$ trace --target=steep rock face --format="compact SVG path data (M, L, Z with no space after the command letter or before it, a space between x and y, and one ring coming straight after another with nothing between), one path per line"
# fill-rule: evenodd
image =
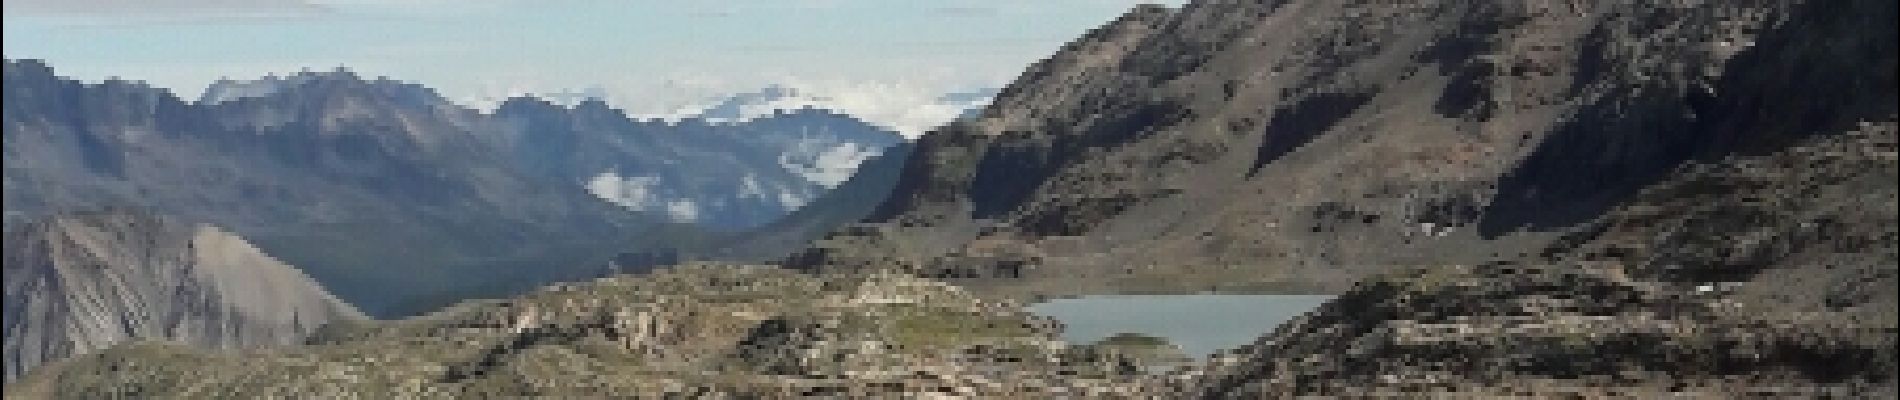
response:
M1305 1L1196 1L1178 10L1145 6L1087 35L1025 72L977 119L953 123L920 140L892 195L866 225L843 230L791 261L794 266L824 270L899 268L974 284L1012 286L1034 293L1107 290L1342 289L1361 276L1394 267L1477 262L1532 251L1549 233L1586 221L1682 162L1781 147L1794 138L1880 116L1892 74L1877 54L1878 41L1828 44L1827 39L1876 35L1873 30L1830 33L1828 38L1794 40L1786 26L1806 3L1793 1L1675 3L1451 1L1397 4ZM1037 287L1039 279L988 279L1000 276L1067 280L1059 287ZM1763 52L1766 45L1807 50ZM1783 97L1807 99L1782 103L1766 101Z
M1055 342L1056 326L1013 305L979 299L951 285L900 275L820 277L769 267L690 265L639 276L625 276L550 288L506 301L468 303L410 320L334 325L300 348L238 355L202 353L160 344L131 345L55 366L7 389L9 398L87 398L132 392L148 398L216 398L236 396L468 398L475 397L799 398L806 397L879 398L921 396L1141 398L1138 358L1112 350Z
M1453 264L1372 278L1324 307L1186 376L1175 390L1206 398L1317 395L1571 396L1839 397L1886 398L1897 394L1900 321L1900 210L1900 96L1893 91L1899 57L1900 5L1878 1L1801 3L1732 62L1709 98L1690 103L1706 118L1684 128L1699 135L1679 146L1729 145L1736 151L1725 158L1685 164L1532 254L1473 264ZM1529 158L1516 176L1563 176L1548 154ZM1536 186L1526 197L1552 191L1575 196L1559 183L1511 179L1506 186ZM1605 162L1602 168L1654 168L1624 160L1589 157L1575 162ZM1562 142L1601 156L1606 145L1571 136Z
M238 348L299 343L317 328L332 321L364 318L356 309L324 291L314 280L263 253L246 241L219 228L121 209L62 215L26 224L5 238L5 336L6 376L9 381L41 364L99 351L123 342L142 340L167 340L214 348Z

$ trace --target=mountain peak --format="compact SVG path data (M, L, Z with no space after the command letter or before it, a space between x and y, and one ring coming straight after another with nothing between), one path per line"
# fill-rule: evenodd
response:
M683 122L696 119L715 124L741 123L785 113L790 114L804 113L808 110L827 110L832 113L845 114L880 127L894 131L908 138L915 138L940 125L973 114L972 110L985 106L997 91L992 88L944 93L933 93L913 85L873 83L862 83L827 90L810 89L784 84L772 84L755 91L735 94L703 107L688 109L669 119Z
M301 97L307 92L361 96L383 97L405 103L431 105L446 105L451 104L432 88L384 76L368 79L346 67L338 67L332 70L320 71L306 69L290 75L269 75L253 80L241 80L221 79L208 86L198 101L199 104L217 104L245 99L274 97L295 91Z
M51 77L55 75L53 68L43 60L37 59L10 59L5 59L4 70L4 75L9 78L13 78L17 75L27 75Z
M543 98L525 95L508 97L496 107L494 113L496 115L528 115L561 110L562 108Z
M588 98L575 102L572 109L577 115L592 116L625 117L625 113L621 110L612 107L604 100L597 98Z

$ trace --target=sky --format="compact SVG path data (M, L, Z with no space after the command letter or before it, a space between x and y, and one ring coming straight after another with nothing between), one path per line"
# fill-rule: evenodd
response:
M1089 0L335 0L4 0L4 56L45 59L62 75L92 81L115 77L146 81L194 100L214 79L242 80L343 66L366 76L383 76L426 84L452 100L479 107L511 95L574 92L604 93L611 104L638 114L663 113L776 84L887 107L904 107L948 93L1002 86L1029 65L1085 32L1144 2L1177 5L1181 1Z

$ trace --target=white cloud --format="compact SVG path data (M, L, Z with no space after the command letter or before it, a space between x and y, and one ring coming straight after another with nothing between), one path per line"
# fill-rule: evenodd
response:
M98 26L212 23L310 17L328 17L341 15L408 18L461 17L478 13L499 13L512 8L544 4L525 0L4 0L7 17L46 18L54 22L77 26Z
M827 188L833 188L847 180L862 162L881 153L881 149L875 149L851 143L839 144L813 138L801 142L779 157L778 162L781 167L811 182Z
M660 177L647 176L621 177L610 170L596 176L585 183L586 190L604 200L633 210L646 211L657 209L664 202L657 190L660 183Z
M624 87L609 87L610 100L645 118L657 118L672 121L687 117L709 118L715 122L741 122L769 115L778 110L795 110L808 107L838 111L872 124L889 129L914 139L927 131L950 121L972 108L987 104L988 97L947 99L946 94L989 90L1000 86L1002 82L974 79L950 73L922 73L900 79L850 78L816 78L780 73L757 79L733 79L671 80L665 85L653 85L631 90ZM746 99L738 104L727 104L736 96ZM775 96L761 96L761 90L780 93ZM694 82L689 85L672 84L685 81ZM681 104L680 99L693 99Z
M690 222L697 221L699 216L699 209L697 205L689 200L682 199L668 202L666 206L666 212L675 222Z
M273 16L325 13L330 9L323 5L303 0L7 0L3 2L7 13L66 15L81 16L104 16L157 17L198 15L203 16Z
M943 96L948 93L978 89L970 86L951 86L943 82L933 82L927 79L886 81L874 80L813 80L789 78L782 85L810 95L776 104L763 104L750 107L750 116L769 115L774 109L795 109L806 106L836 110L914 138L937 126L951 121L976 103L950 104L943 101Z
M644 176L622 177L612 171L606 171L588 180L584 185L587 190L598 198L631 210L645 212L662 212L674 222L691 223L699 220L702 210L691 198L665 193L666 188L658 176Z
M309 0L315 3L345 12L406 17L451 17L462 16L473 13L491 13L504 12L513 9L553 6L560 6L556 0L533 1L529 0Z

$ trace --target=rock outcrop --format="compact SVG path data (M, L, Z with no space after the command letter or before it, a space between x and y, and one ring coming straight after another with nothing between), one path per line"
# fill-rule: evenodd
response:
M1202 398L1394 395L1569 397L1654 397L1893 398L1900 375L1900 209L1900 125L1892 117L1840 135L1818 138L1783 152L1688 166L1586 227L1559 240L1535 256L1470 266L1447 266L1371 279L1316 312L1290 322L1256 343L1220 357L1178 390Z
M1900 95L1895 92L1900 5L1877 1L1786 3L1777 21L1731 58L1708 93L1674 106L1697 117L1673 130L1563 135L1521 164L1499 190L1527 190L1491 207L1546 221L1555 210L1514 209L1564 198L1610 203L1609 210L1530 253L1471 264L1450 263L1370 278L1335 301L1188 375L1176 390L1202 398L1333 396L1717 397L1886 398L1896 396L1900 353L1900 209ZM1669 140L1674 149L1725 149L1728 155L1681 164L1631 195L1580 191L1557 178L1582 174L1559 166L1593 165L1607 177L1659 166L1611 156L1635 133ZM1716 11L1732 3L1708 3Z
M5 372L9 381L44 363L99 351L127 341L164 340L204 347L234 349L299 343L310 333L332 321L361 319L364 315L323 290L317 283L294 268L264 254L243 239L214 226L187 223L134 210L118 209L62 215L26 224L5 237Z

